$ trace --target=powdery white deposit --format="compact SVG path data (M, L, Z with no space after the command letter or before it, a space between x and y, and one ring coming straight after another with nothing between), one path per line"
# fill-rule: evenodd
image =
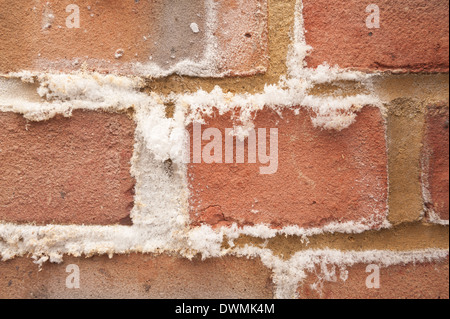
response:
M426 152L422 159L422 172L421 176L422 184L422 192L424 199L424 203L432 203L432 197L430 192L429 177L428 166L429 168L430 155ZM429 207L425 204L424 205L422 217L425 217L426 213L427 213L429 221L432 223L445 226L449 226L449 220L444 220L440 218L439 214L435 212L434 208L431 204Z
M348 273L347 268L358 264L374 264L380 267L386 267L398 265L415 264L439 261L447 258L449 254L448 250L432 250L410 251L397 252L376 250L372 251L351 251L345 252L334 250L310 250L298 252L286 261L274 256L271 250L247 246L237 251L236 255L259 257L265 265L273 270L273 280L275 284L275 297L279 299L289 299L299 297L297 292L300 282L306 278L308 272L314 272L317 277L316 285L312 287L320 291L321 282L326 281L336 282L340 280L345 282L348 278ZM317 272L316 266L320 266L320 270Z
M207 17L206 24L206 29L204 33L206 44L204 52L200 53L201 57L200 61L195 61L187 59L181 61L169 68L163 68L159 65L151 61L144 63L135 63L132 68L133 73L142 76L156 78L165 77L174 74L197 77L221 77L227 74L218 71L219 60L219 56L217 39L214 35L217 29L217 3L213 0L205 0L206 13ZM193 22L190 26L192 32L196 33L200 32L198 25Z
M219 86L210 92L200 90L191 94L172 94L168 96L142 94L139 90L144 84L141 78L133 77L122 77L92 73L60 74L36 74L26 73L10 74L0 77L0 112L18 112L31 121L47 120L58 114L70 116L75 109L100 110L116 112L134 108L136 127L132 174L136 180L135 206L132 212L133 226L69 226L55 225L43 226L0 224L0 255L3 260L31 255L40 266L47 261L61 262L64 255L89 256L98 254L151 253L177 253L190 259L199 253L205 258L221 257L229 254L246 257L261 258L264 264L273 270L277 298L295 298L298 284L315 265L326 264L337 265L342 271L340 278L345 278L345 267L362 262L380 263L385 266L397 264L438 260L448 256L448 251L437 250L431 251L403 252L378 251L372 252L307 251L298 253L288 260L283 260L273 255L273 251L254 247L234 248L233 240L243 235L265 238L272 238L278 235L294 235L307 242L308 236L326 233L361 233L381 224L383 228L391 227L386 220L364 220L348 223L332 223L322 228L308 229L291 226L276 230L264 225L240 228L236 226L214 230L208 226L189 228L187 172L183 160L185 126L193 121L201 122L202 116L217 110L222 114L239 108L241 125L234 133L244 138L248 128L253 128L252 114L266 107L279 111L288 110L298 113L299 108L308 108L316 114L311 119L318 128L340 130L347 128L356 120L359 111L366 105L382 107L382 102L375 94L364 94L342 97L308 95L309 90L317 84L343 80L358 81L370 89L371 75L345 71L325 65L310 70L304 66L304 59L311 48L305 44L302 17L302 3L298 1L292 44L288 59L289 73L276 85L267 85L263 92L255 94L240 94L226 93ZM198 76L208 76L215 67L216 45L210 31L214 29L214 1L207 0L209 12L207 35L210 39L203 63L197 64L188 61L180 62L174 69L163 71L153 64L135 66L143 73L165 75L176 73ZM175 110L173 118L165 118L165 103L174 103ZM170 172L164 162L170 159L173 164ZM225 238L229 239L229 249L222 248ZM323 278L332 278L331 274L325 273Z

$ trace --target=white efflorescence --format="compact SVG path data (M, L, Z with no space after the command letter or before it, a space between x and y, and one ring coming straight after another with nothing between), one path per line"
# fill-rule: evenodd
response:
M439 261L448 258L449 254L448 250L427 250L398 252L374 250L375 251L354 251L322 250L309 250L298 252L289 259L285 260L273 255L272 251L267 249L250 246L234 250L236 255L246 257L258 257L268 267L273 270L273 279L276 287L275 292L275 297L279 299L288 299L301 297L298 294L299 285L308 275L312 273L318 278L313 288L317 289L320 294L321 283L326 281L330 282L345 281L348 279L348 272L347 268L359 264L375 264L380 267L388 267L397 265L416 264Z
M430 190L429 179L429 167L430 155L428 152L424 152L426 154L422 158L422 172L421 176L422 184L422 192L424 200L424 212L422 217L426 216L425 215L425 211L427 213L429 222L433 223L438 225L449 226L449 220L445 220L441 219L439 215L435 211L433 205L428 205L425 203L433 203L432 198Z
M41 121L50 119L59 114L69 117L74 110L81 109L89 110L122 111L135 105L141 103L143 94L136 93L135 89L139 87L143 80L136 78L119 77L110 75L90 74L83 73L75 74L33 74L29 72L23 73L14 73L0 79L0 112L13 112L23 114L26 119L33 121ZM37 85L37 90L33 96L29 89L30 85ZM24 83L18 83L14 78L20 78Z
M151 60L145 63L135 63L132 68L134 74L146 77L155 78L159 78L168 76L174 74L185 76L202 77L221 77L227 75L219 70L219 60L218 43L217 39L214 35L217 29L217 4L215 0L204 0L206 9L206 30L201 34L205 37L206 47L203 52L199 53L200 58L198 62L191 59L184 59L178 62L174 65L168 68L163 68L159 65ZM200 27L195 23L191 23L190 27L193 33L200 34Z
M439 215L433 210L429 210L428 212L429 216L429 221L432 223L439 225L445 226L449 226L450 225L449 220L445 220L441 219Z
M25 72L0 76L0 112L18 112L31 121L45 121L59 114L69 117L77 109L117 112L133 108L136 125L134 154L132 160L132 174L136 180L135 203L132 213L133 226L68 226L58 225L40 226L0 223L0 255L4 261L19 256L31 255L40 266L46 261L61 262L64 255L91 256L96 254L153 253L175 253L191 258L200 253L204 259L232 255L260 258L266 266L273 269L277 298L295 298L298 282L305 278L306 272L323 263L338 266L341 279L346 277L345 267L360 262L372 262L387 265L443 259L448 255L448 251L390 252L386 251L365 252L313 251L299 252L287 261L277 258L271 250L254 247L235 248L233 241L242 234L267 239L280 235L297 236L306 243L309 236L327 233L360 233L375 228L387 228L391 225L385 220L364 220L346 223L332 223L320 228L308 229L292 226L276 229L263 225L214 229L209 226L189 227L189 216L187 168L183 161L186 124L202 121L203 116L218 111L221 115L233 110L239 110L241 126L235 129L234 134L243 138L253 126L252 114L267 107L279 112L289 110L297 114L300 108L307 108L315 114L311 120L320 129L342 130L352 125L361 109L367 105L383 107L382 101L372 93L343 97L310 95L308 91L317 84L339 81L357 81L370 88L371 75L343 70L325 65L310 70L305 66L304 59L311 49L305 42L302 18L302 2L298 0L292 43L288 58L288 74L275 85L267 85L262 93L240 94L228 93L218 86L210 92L200 90L194 93L164 96L139 92L145 84L140 77L124 77L82 72L71 74L44 74ZM144 75L157 73L162 76L177 72L195 76L209 76L216 66L217 46L212 31L215 27L214 0L205 0L208 7L208 27L205 33L208 38L208 47L202 62L181 61L173 69L162 71L154 64L135 65ZM166 118L166 105L170 102L174 107L173 118ZM332 274L326 273L323 278L334 278ZM222 247L226 239L229 248ZM192 31L196 33L197 28L191 25Z
M196 33L196 34L200 32L200 31L199 27L197 23L192 23L191 22L190 27L192 31L192 32Z
M47 1L47 3L44 8L42 16L42 21L41 26L42 24L42 30L47 30L51 28L53 23L55 19L55 15L53 14L53 10L52 10L50 5Z
M123 49L118 49L117 51L116 49L115 55L114 55L116 59L120 59L125 53Z

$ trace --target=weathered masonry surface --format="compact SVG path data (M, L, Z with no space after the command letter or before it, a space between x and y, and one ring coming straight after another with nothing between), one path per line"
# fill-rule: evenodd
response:
M0 298L448 298L449 266L449 149L448 2L435 0L381 0L370 5L360 1L288 0L148 0L0 1ZM273 164L274 170L262 175L263 169ZM201 132L198 142L194 131L200 124Z

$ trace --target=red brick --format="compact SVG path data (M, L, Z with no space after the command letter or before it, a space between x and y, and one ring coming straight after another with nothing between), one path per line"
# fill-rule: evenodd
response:
M66 7L74 2L69 0L61 0L49 2L45 0L13 2L1 0L0 5L0 32L2 36L0 40L0 72L19 71L23 69L39 71L45 70L68 71L84 68L100 71L126 74L133 73L132 64L137 62L144 63L152 61L165 70L186 59L201 61L206 49L207 8L204 1L155 1L81 0L76 2L80 9L80 28L66 28L66 19L72 12L66 13ZM230 74L253 74L263 72L267 69L267 13L266 0L217 1L218 13L215 33L218 38L218 51L217 62L221 71ZM54 17L49 28L45 28L46 18L51 13ZM200 31L197 35L190 28L191 23L197 23ZM123 56L116 60L115 53L123 49Z
M428 193L425 199L429 201L426 204L428 209L435 213L442 220L449 220L449 110L448 105L442 105L440 106L433 106L429 107L426 118L426 128L423 152L423 171L424 169L423 181L425 185L425 191Z
M116 256L112 259L105 257L95 257L88 259L66 257L62 265L46 264L40 272L30 259L21 258L6 262L0 262L0 299L25 298L57 298L71 299L86 298L117 299L197 299L224 298L269 299L273 298L273 289L271 279L271 271L263 266L259 260L240 259L233 257L228 257L203 261L197 260L191 261L179 258L166 256L153 257L149 255L132 255L128 256ZM80 289L66 289L66 283L67 274L66 267L71 264L77 265L80 270Z
M219 65L219 71L224 72L228 72L232 75L248 75L251 73L263 73L269 67L268 43L267 6L267 0L215 0L219 11L218 24L223 27L218 28L217 32L217 36L221 45L221 61Z
M311 45L314 50L307 60L309 67L315 67L325 62L331 65L338 65L343 68L347 68L370 71L380 71L422 72L449 72L449 2L438 0L383 0L372 2L355 0L331 2L327 0L303 0L307 44ZM366 20L370 14L366 12L366 7L373 2L380 7L380 29L367 29Z
M385 125L378 108L366 107L358 116L356 123L341 132L313 127L309 113L303 109L298 116L291 111L284 111L281 118L275 111L266 109L258 113L255 119L255 128L278 128L279 140L279 160L278 171L271 175L260 175L261 164L249 164L246 157L246 164L205 164L190 164L188 170L190 189L191 218L194 225L205 224L224 226L234 223L240 225L269 224L275 228L291 225L297 225L303 227L319 227L332 222L358 221L364 218L374 218L378 221L385 220L387 208L387 163ZM205 119L207 125L202 126L203 132L207 127L219 128L225 137L225 128L233 128L234 124L230 119L230 114ZM203 146L210 142L203 140Z
M0 113L0 221L20 223L55 224L96 224L100 225L124 223L129 223L129 216L133 203L133 195L134 181L130 174L130 161L133 151L135 123L124 114L113 114L83 111L76 111L71 118L58 117L45 122L28 122L21 115L10 113Z
M309 273L308 278L302 284L299 289L300 298L305 299L449 299L449 265L448 261L418 264L411 264L392 266L386 268L380 267L380 285L379 289L368 289L366 283L367 277L373 273L373 271L366 272L368 264L360 264L347 268L348 274L348 278L345 282L340 279L339 267L336 268L336 278L332 281L321 281L317 277L317 273ZM320 287L317 291L310 286L316 284ZM320 274L320 267L316 269ZM331 270L331 264L327 267Z

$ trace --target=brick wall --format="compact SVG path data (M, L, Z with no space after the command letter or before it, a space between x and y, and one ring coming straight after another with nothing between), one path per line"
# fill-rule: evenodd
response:
M448 140L449 92L448 2L415 0L345 1L299 0L93 1L89 0L15 1L0 0L0 277L0 298L448 298L449 144Z

